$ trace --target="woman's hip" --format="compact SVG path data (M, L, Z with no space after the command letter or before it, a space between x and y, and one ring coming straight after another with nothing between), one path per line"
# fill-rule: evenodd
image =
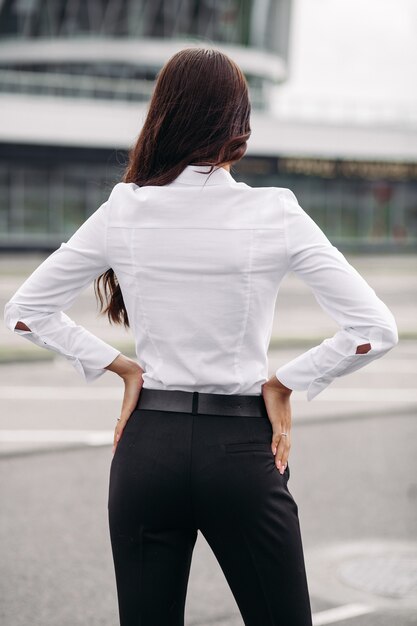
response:
M136 514L151 515L153 519L167 516L176 521L193 518L197 521L199 502L214 507L232 505L246 511L248 517L259 515L261 509L269 509L287 504L296 511L296 506L287 486L290 473L289 465L282 476L276 467L271 447L272 427L268 418L262 412L262 405L258 400L258 416L222 415L142 408L140 402L129 418L117 447L111 465L109 502L121 504L124 509L129 505ZM235 409L229 403L229 413Z

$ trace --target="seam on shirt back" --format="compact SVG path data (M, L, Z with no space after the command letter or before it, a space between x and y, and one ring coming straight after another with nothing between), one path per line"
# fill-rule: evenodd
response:
M113 196L116 188L120 183L118 183L113 189L108 199L106 204L105 217L105 236L104 249L105 257L110 267L110 260L108 254L108 239L109 219L109 215L112 205Z
M157 344L155 342L151 334L148 323L148 317L141 297L141 293L139 277L139 271L136 275L136 281L137 289L134 293L134 298L141 313L143 322L142 328L147 337L154 348L158 357L158 361L153 372L159 376L158 368L163 363L163 359ZM138 268L133 253L134 246L133 245L133 229L131 229L129 246L132 268ZM135 334L135 347L136 345L137 338ZM141 355L137 355L137 358L142 359Z
M285 251L287 268L290 269L290 260L289 245L287 233L287 220L285 206L285 202L284 191L280 191L280 200L282 200L283 225Z
M106 207L105 214L105 220L104 224L105 228L104 231L104 252L105 258L110 267L110 263L108 253L108 223L109 219L108 215L110 206L110 202L108 202Z
M139 229L143 230L147 229L158 230L220 230L239 230L243 231L250 230L272 230L281 231L283 227L267 227L269 226L256 227L250 226L242 228L243 227L230 227L224 226L220 227L198 226L181 226L177 227L173 226L154 226L132 225L126 224L122 225L112 224L108 228L122 228L132 230Z
M242 326L241 334L238 341L238 346L235 353L234 364L234 369L238 374L240 387L243 385L243 379L241 362L239 359L243 344L243 340L246 333L248 323L250 306L251 304L252 282L252 273L255 230L252 228L251 233L248 268L247 273L247 284L245 300L246 298L246 311Z

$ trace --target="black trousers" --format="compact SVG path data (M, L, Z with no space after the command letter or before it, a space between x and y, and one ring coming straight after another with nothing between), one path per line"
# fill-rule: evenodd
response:
M121 626L183 626L186 595L193 549L199 529L208 542L224 573L246 626L311 626L312 620L297 505L288 489L289 465L282 476L276 467L271 449L272 427L267 417L222 416L139 409L135 408L127 423L111 463L108 506L110 533L115 570Z

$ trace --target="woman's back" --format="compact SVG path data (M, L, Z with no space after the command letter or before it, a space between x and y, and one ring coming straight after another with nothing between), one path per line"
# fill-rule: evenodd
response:
M174 182L164 187L139 187L133 184L121 184L116 187L109 202L107 240L108 260L117 275L135 338L137 355L144 370L144 387L233 394L259 394L268 374L267 353L279 285L286 272L286 251L283 226L283 203L280 188L254 189L236 181L223 167L208 175L205 167L188 166Z
M226 169L220 168L209 174L206 167L189 165L170 185L140 187L132 183L121 183L115 187L105 208L106 218L107 262L116 272L135 339L137 358L143 370L144 387L229 394L259 394L268 374L267 352L271 334L276 300L280 284L287 273L293 271L311 287L319 304L342 327L334 337L304 353L278 370L277 376L285 379L295 389L308 389L307 398L311 399L331 382L333 378L350 372L381 356L396 343L396 325L391 313L366 282L300 206L292 192L284 188L252 188L245 184L236 182ZM356 354L357 345L371 344L369 352Z

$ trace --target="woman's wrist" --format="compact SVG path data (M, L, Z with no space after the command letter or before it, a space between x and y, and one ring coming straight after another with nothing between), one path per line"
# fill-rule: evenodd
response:
M130 358L120 353L105 369L113 372L117 374L122 378L127 378L133 376L138 376L142 374L144 370L140 366L137 362Z
M274 390L288 396L292 393L293 390L287 387L278 379L276 375L274 375L269 379L262 385L262 389L265 388L268 390Z

